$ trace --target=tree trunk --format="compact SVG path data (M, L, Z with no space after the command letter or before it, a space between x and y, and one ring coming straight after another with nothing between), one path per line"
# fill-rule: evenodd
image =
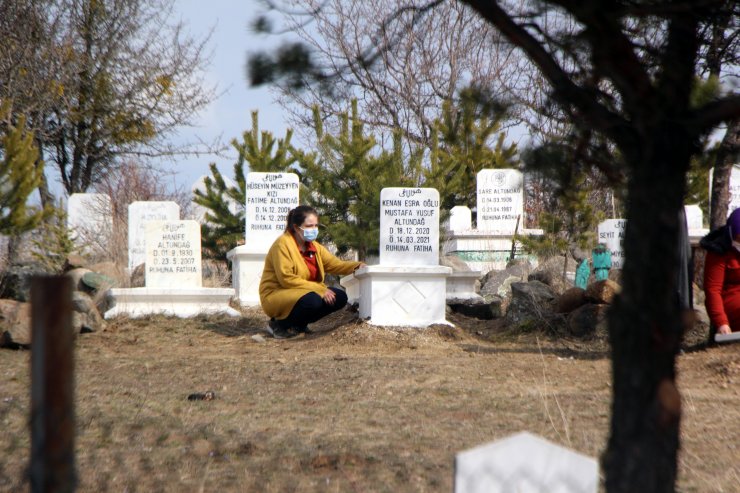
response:
M716 159L712 179L712 191L710 199L710 229L713 230L725 224L727 218L729 214L729 205L731 199L729 189L732 169L740 149L740 121L736 120L729 125L726 133L720 145Z
M675 127L665 126L644 138L641 152L633 159L631 175L628 187L627 222L624 243L626 258L622 276L623 290L616 298L609 315L609 334L612 351L613 395L610 437L603 459L607 492L634 492L637 484L642 492L674 492L677 471L677 457L680 441L681 400L675 381L675 360L683 330L677 292L679 217L689 160L691 139Z

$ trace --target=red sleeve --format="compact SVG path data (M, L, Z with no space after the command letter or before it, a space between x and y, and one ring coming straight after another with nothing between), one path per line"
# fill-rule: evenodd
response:
M727 256L708 251L705 259L704 274L705 306L709 317L712 324L716 327L723 325L729 325L729 321L724 309L722 294L722 290L724 283L726 263Z

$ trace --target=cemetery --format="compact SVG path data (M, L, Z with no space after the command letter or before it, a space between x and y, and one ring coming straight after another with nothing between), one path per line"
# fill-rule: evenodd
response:
M212 491L343 491L352 484L376 491L597 491L600 480L597 462L607 436L610 392L606 318L611 301L619 292L620 240L626 221L612 218L599 224L598 236L613 267L599 278L595 249L584 288L575 287L577 260L554 257L542 260L527 253L515 237L517 226L510 219L472 222L470 209L457 207L442 223L437 190L420 188L385 188L380 195L380 244L378 260L337 281L348 291L351 306L311 326L314 333L285 342L269 338L257 291L267 249L283 229L287 211L300 203L297 178L290 173L248 173L244 244L227 253L232 269L231 285L205 286L198 222L182 218L175 202L134 202L128 207L128 283L108 263L90 264L80 255L67 257L65 271L74 284L72 329L77 335L78 420L77 459L83 490L157 489L175 484ZM713 349L710 360L698 349L706 344L706 314L685 337L680 369L692 400L687 415L687 451L699 455L720 448L730 455L740 437L711 418L717 415L738 416L736 348L728 346ZM22 431L28 403L20 398L29 378L20 362L32 341L29 303L2 299L4 321L2 371L8 378L3 403L4 428L15 431L13 440L1 444L12 458L0 471L0 485L17 485L28 437ZM70 226L110 232L110 206L79 208L78 203L107 203L104 198L84 195L70 199ZM726 460L713 460L680 479L687 489L717 491L734 482ZM497 178L481 175L509 191L510 201L479 193L478 211L504 200L521 220L521 188L506 186L507 171ZM689 229L692 242L705 233L700 214ZM511 254L512 244L519 253L502 264L501 256Z

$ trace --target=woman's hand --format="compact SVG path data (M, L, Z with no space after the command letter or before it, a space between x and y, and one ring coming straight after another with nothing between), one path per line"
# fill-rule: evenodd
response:
M323 299L327 304L332 305L335 303L336 299L336 295L332 289L327 289L327 290L323 296Z
M725 325L721 325L717 330L717 334L730 334L731 332L730 326L726 324Z

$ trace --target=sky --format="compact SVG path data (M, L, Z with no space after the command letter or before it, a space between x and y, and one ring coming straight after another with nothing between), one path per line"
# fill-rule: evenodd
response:
M250 88L247 81L245 67L248 52L264 47L276 46L276 39L253 33L249 28L250 22L262 8L258 0L175 0L176 13L194 38L201 38L207 35L209 30L213 29L210 46L213 55L206 77L207 82L217 87L220 97L195 118L196 127L182 129L174 139L184 142L197 141L199 136L203 141L208 142L219 136L228 147L227 158L211 155L176 158L175 163L165 165L176 172L176 184L188 189L201 176L209 173L208 163L215 162L225 176L232 177L236 154L228 144L234 138L240 138L243 132L251 128L251 112L258 109L260 130L269 130L277 137L284 136L287 126L284 111L274 100L269 88Z

